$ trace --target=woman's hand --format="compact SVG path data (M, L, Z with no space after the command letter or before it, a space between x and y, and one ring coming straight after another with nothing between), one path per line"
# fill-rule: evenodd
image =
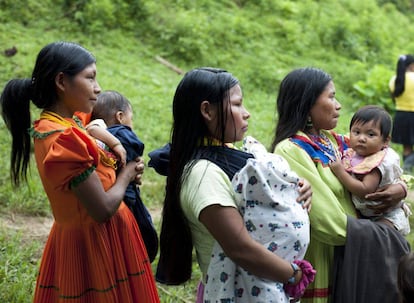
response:
M130 182L134 181L137 185L141 185L142 183L142 176L144 172L145 165L143 160L141 157L137 157L136 159L127 163L121 170L120 174L125 174L129 181Z
M298 184L299 186L298 190L299 194L298 198L295 200L299 203L303 205L301 206L309 212L311 208L312 190L310 183L306 180L305 179L301 179Z
M374 210L378 213L382 213L391 208L395 206L402 200L406 197L407 193L406 186L401 180L401 183L392 184L379 188L376 192L372 193L366 195L365 198L369 200L382 202L382 204L366 206Z
M136 165L136 169L137 175L136 175L134 180L137 185L142 185L142 176L144 172L145 167L143 159L140 157L139 157L135 160L137 161Z

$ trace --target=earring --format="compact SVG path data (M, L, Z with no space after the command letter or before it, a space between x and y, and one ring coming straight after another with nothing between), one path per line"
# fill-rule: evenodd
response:
M313 123L311 118L312 117L308 116L306 124L306 128L312 128L313 127Z

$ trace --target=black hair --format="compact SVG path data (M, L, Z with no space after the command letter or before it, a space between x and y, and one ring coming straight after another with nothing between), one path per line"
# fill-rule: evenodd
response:
M372 121L375 123L379 123L382 138L385 142L387 140L391 132L392 126L392 119L389 113L383 108L378 106L372 105L368 105L359 109L353 116L350 122L350 128L356 123L364 124Z
M173 101L173 121L171 147L168 171L166 194L163 210L162 224L160 236L160 254L157 278L160 282L171 284L182 284L191 277L192 265L192 250L193 246L190 228L181 208L180 199L181 184L185 179L191 165L186 167L196 156L197 150L205 138L209 139L210 135L200 110L201 102L206 101L217 106L218 114L218 122L216 133L221 135L220 141L224 143L225 124L228 118L225 113L229 102L229 90L240 82L230 73L222 69L205 67L194 69L186 73L176 89ZM212 141L208 140L207 145L211 145Z
M10 80L6 85L1 95L0 100L2 108L2 116L6 125L12 136L11 165L10 172L12 181L15 186L19 185L21 181L27 181L27 169L29 164L31 147L31 140L28 130L31 126L30 105L30 99L39 109L47 109L54 105L58 99L55 82L55 77L61 72L69 77L73 77L84 69L89 65L96 62L94 56L80 45L69 42L55 42L45 46L38 54L31 78L19 79Z
M413 63L414 63L414 56L408 54L406 55L401 55L397 61L396 74L394 91L390 93L393 98L400 96L404 91L405 89L405 74L409 65Z
M132 111L132 107L130 101L123 95L116 91L108 90L109 91L102 92L98 95L97 100L92 112L91 116L91 120L98 119L103 119L108 126L115 124L115 116L118 111L126 112L128 111Z
M332 79L330 75L320 69L309 67L292 70L281 82L276 102L276 108L278 119L275 129L273 139L270 150L273 151L279 142L294 135L300 130L305 130L308 117L311 109L314 105L319 97Z

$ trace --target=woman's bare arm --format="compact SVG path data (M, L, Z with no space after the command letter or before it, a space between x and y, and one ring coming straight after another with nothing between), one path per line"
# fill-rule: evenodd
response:
M376 192L366 195L365 198L369 200L384 202L378 205L374 206L369 206L370 208L375 210L379 213L386 211L386 210L395 206L404 199L407 195L407 185L402 180L397 183L389 185L379 188Z
M232 259L237 264L256 276L274 281L286 283L293 273L292 267L289 262L276 255L271 252L258 242L254 241L248 232L241 216L237 209L232 207L224 207L217 204L206 207L200 214L200 221L205 225L212 235L219 243L228 257ZM300 281L302 272L297 273L297 281Z
M144 169L144 164L141 159L137 159L137 161L131 161L124 167L118 175L115 184L107 191L105 191L97 173L93 172L88 178L72 189L75 194L87 210L88 214L95 220L98 222L104 222L110 218L117 210L124 196L127 185L141 176Z

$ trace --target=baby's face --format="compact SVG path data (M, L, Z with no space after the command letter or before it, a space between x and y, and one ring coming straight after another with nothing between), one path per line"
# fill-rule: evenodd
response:
M387 142L385 142L381 133L380 127L379 123L375 123L374 121L370 121L365 123L359 122L355 122L352 126L350 130L350 147L355 150L357 154L364 157L374 154L382 149L387 146Z
M133 116L132 109L129 109L125 111L124 110L121 123L124 125L129 126L132 130L133 126Z

